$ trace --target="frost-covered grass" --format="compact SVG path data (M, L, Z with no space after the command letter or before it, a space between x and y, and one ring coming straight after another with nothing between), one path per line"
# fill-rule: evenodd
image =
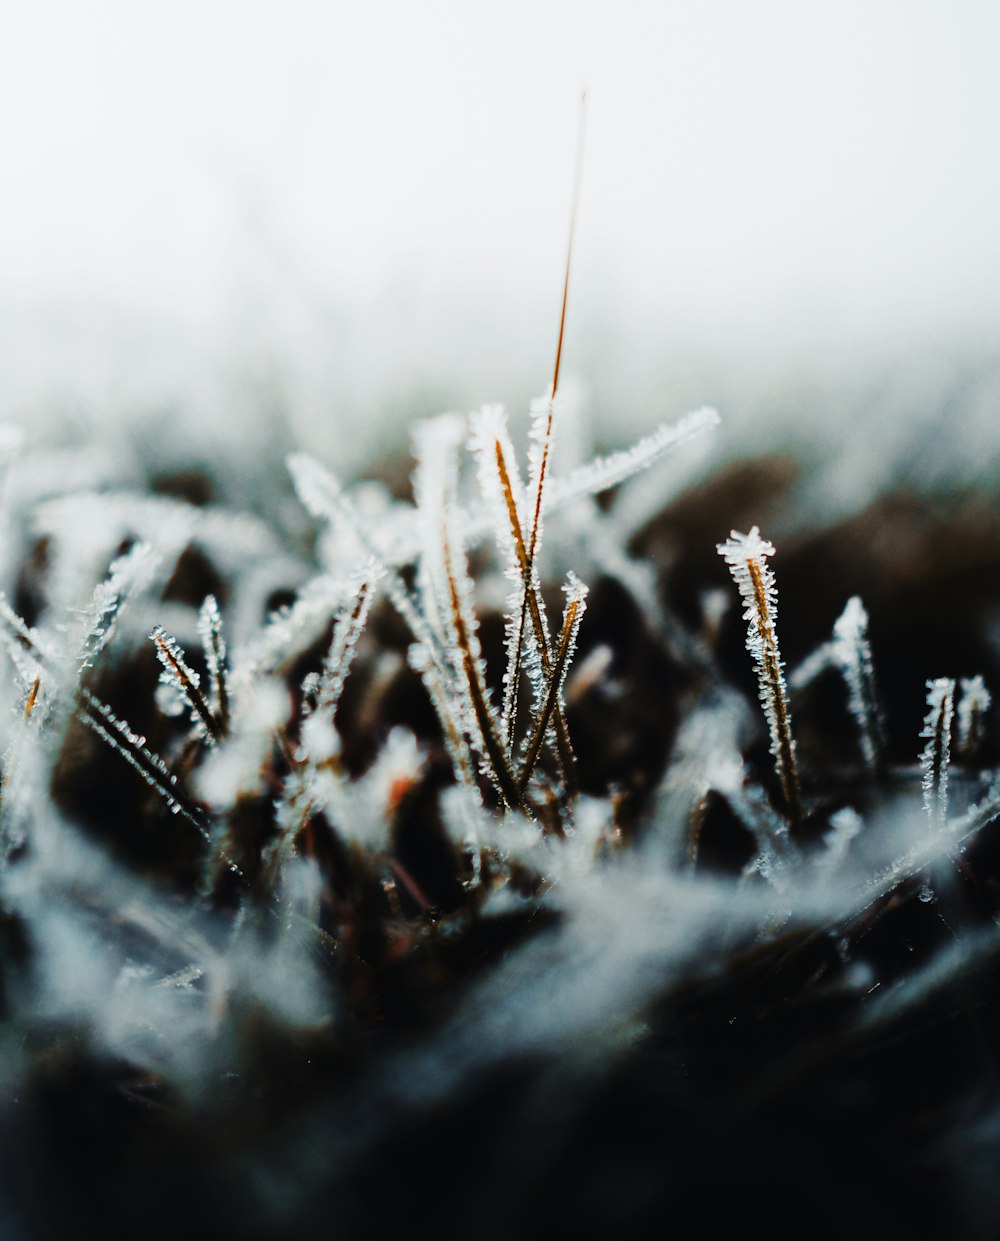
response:
M507 1185L511 1203L476 1231L499 1236L542 1194L522 1144L540 1140L539 1162L569 1219L637 1226L674 1199L717 1223L732 1221L706 1188L721 1174L748 1188L765 1155L793 1161L788 1125L821 1152L792 1169L800 1187L775 1208L786 1223L801 1198L838 1196L842 1227L919 1166L933 1168L934 1217L987 1236L997 1207L974 1171L997 1103L989 1087L1000 875L992 833L1000 808L988 687L960 658L902 671L928 690L924 716L900 709L900 662L889 649L892 701L880 690L878 628L842 565L842 596L824 637L812 612L807 534L781 627L796 655L787 678L777 636L782 550L753 528L718 545L736 588L705 542L694 578L675 546L705 519L722 534L749 503L735 488L684 491L683 454L726 428L709 409L668 424L630 449L560 473L557 435L573 415L552 395L535 404L524 464L499 406L428 420L415 427L412 496L348 478L298 445L286 460L291 491L241 511L59 471L44 441L7 444L0 649L8 707L2 718L2 1125L22 1186L6 1188L10 1235L58 1235L67 1220L43 1192L49 1177L65 1182L68 1213L127 1178L117 1225L135 1230L152 1198L176 1185L240 1235L319 1234L330 1211L350 1236L408 1219L411 1207L455 1227L481 1195ZM628 480L670 453L677 466L657 509L638 515ZM665 1110L656 1138L614 1128L643 1120L644 1081ZM882 1087L889 1044L917 1079ZM379 1205L379 1171L407 1188L396 1208ZM481 1165L451 1136L456 1126L485 1151ZM591 1187L575 1201L574 1164L590 1168ZM982 1079L956 1070L977 1055Z
M993 1236L1000 1202L982 1168L996 1152L997 1080L1000 757L988 686L1000 673L1000 590L970 546L1000 534L977 507L982 480L957 497L927 493L908 509L876 469L824 510L816 487L866 454L812 468L770 453L695 458L727 436L727 422L705 407L584 465L574 407L558 393L569 267L554 377L519 447L501 405L416 421L410 470L385 462L382 478L339 477L335 455L264 429L211 441L165 416L76 451L43 426L0 436L0 675L8 707L0 716L0 1131L7 1156L0 1215L4 1236L64 1236L82 1217L106 1235L171 1234L194 1225L230 1236L397 1236L416 1227L483 1238L542 1233L554 1205L563 1231L634 1232L677 1214L706 1231L827 1219L836 1235L884 1235L897 1229Z

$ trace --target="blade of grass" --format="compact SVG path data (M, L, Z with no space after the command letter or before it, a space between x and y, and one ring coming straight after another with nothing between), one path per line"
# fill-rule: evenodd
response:
M149 636L156 646L157 656L167 674L171 684L179 689L188 703L193 713L201 723L207 735L216 744L223 738L223 731L176 643L158 625Z
M544 633L535 582L535 564L539 544L544 493L551 450L555 403L558 387L563 350L574 239L581 185L586 113L586 92L582 93L580 102L570 222L563 286L557 347L550 394L545 404L544 425L539 436L536 422L532 435L538 435L540 442L530 534L522 565L523 588L514 661L509 673L514 689L514 705L524 658L524 642L527 614L531 609L533 624L538 613L537 631ZM508 746L512 748L514 715L512 710L508 731ZM568 776L572 761L561 755ZM523 534L519 537L520 547L524 550ZM544 653L545 645L540 641L539 650Z
M513 540L520 565L527 604L544 673L550 680L553 670L547 626L543 620L539 593L530 579L528 552L524 542L523 533L502 444L495 439L495 452L498 476L505 501ZM575 793L575 761L563 712L557 700L554 706L556 735L560 761L567 784L567 792L572 797ZM513 754L516 718L517 676L510 676L508 680L507 690L511 701L505 712L507 723L507 753Z
M506 803L512 808L522 806L523 799L510 767L502 744L494 728L492 715L488 706L477 660L473 656L453 567L451 547L446 527L441 532L443 561L448 588L452 622L468 695L481 736L484 750L497 788Z
M199 614L198 626L210 678L213 712L223 736L228 735L230 723L229 693L225 643L222 634L222 622L217 601L213 595L207 595Z
M575 640L585 607L585 588L579 583L571 583L570 593L564 614L562 628L555 660L548 678L546 694L527 748L518 779L518 790L523 795L536 765L546 733L558 707L567 669L575 644Z

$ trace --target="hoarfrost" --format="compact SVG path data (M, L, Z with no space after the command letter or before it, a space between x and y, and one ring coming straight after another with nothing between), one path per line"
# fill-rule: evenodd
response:
M951 736L953 723L955 681L945 677L926 682L928 710L920 736L927 741L920 757L924 808L933 823L940 829L944 828L947 816L950 764Z
M786 686L776 633L777 597L775 578L767 562L775 552L774 545L761 537L756 525L745 535L732 530L730 539L716 547L728 566L745 605L743 617L748 623L746 646L757 667L758 691L770 734L770 749L781 784L786 806L793 821L801 819L801 810L794 739L792 733Z
M704 407L686 415L676 422L663 424L654 432L638 441L629 449L596 459L564 476L552 479L547 502L550 507L563 504L576 497L597 494L618 485L638 473L647 470L666 454L687 441L716 428L720 421L719 413L711 407Z
M980 674L970 678L961 678L960 683L960 696L956 713L957 730L956 749L960 756L969 757L975 753L982 739L984 728L984 721L992 702L991 696Z

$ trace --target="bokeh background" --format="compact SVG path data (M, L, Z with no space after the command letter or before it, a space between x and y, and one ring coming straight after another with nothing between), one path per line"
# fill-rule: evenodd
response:
M653 2L402 0L178 0L167 7L122 0L39 0L4 11L0 56L0 417L74 437L160 418L186 439L259 444L292 442L352 472L403 446L412 417L502 399L515 413L547 385L554 351L581 88L589 91L589 112L564 379L598 448L615 445L694 404L717 403L727 422L721 451L736 454L779 446L828 463L820 490L832 506L851 506L901 470L919 483L992 471L1000 457L997 431L1000 232L997 227L1000 9L986 0L849 0L833 5L790 0Z

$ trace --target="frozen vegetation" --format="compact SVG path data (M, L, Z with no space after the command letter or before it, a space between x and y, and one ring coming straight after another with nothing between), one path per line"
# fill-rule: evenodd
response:
M589 464L560 469L559 436L574 437L574 408L553 394L534 403L523 454L499 405L416 423L411 484L337 477L336 462L289 443L243 506L215 499L213 459L177 466L176 427L161 427L170 463L121 441L74 453L40 429L3 437L1 657L6 706L2 713L0 1123L14 1176L0 1201L4 1236L63 1235L72 1212L124 1185L104 1230L156 1234L155 1193L198 1196L209 1223L246 1235L319 1235L338 1211L343 1235L379 1235L415 1214L486 1237L504 1235L552 1193L570 1217L636 1226L666 1202L702 1211L708 1227L735 1219L709 1193L719 1175L744 1190L782 1158L799 1186L773 1208L785 1225L804 1202L823 1200L838 1226L874 1236L915 1167L935 1168L929 1211L964 1234L989 1236L1000 1206L980 1170L996 1146L995 1037L1000 793L988 681L997 668L997 589L969 593L978 640L950 634L953 613L898 606L893 593L952 590L938 576L908 584L896 543L866 561L860 550L897 518L881 486L827 528L806 511L769 454L746 465L725 461L726 420L703 408ZM939 511L978 539L976 490ZM917 563L933 539L917 506L911 555ZM782 574L783 539L762 536L756 514L786 532L792 565ZM900 1047L900 1078L880 1087L887 1046ZM820 1170L793 1161L801 1126ZM641 1105L647 1086L664 1111L662 1133ZM48 1176L66 1180L63 1207L45 1199ZM394 1208L379 1203L380 1175L404 1197ZM493 1215L477 1201L509 1188ZM571 1208L578 1170L593 1182ZM917 1221L918 1194L894 1209Z

